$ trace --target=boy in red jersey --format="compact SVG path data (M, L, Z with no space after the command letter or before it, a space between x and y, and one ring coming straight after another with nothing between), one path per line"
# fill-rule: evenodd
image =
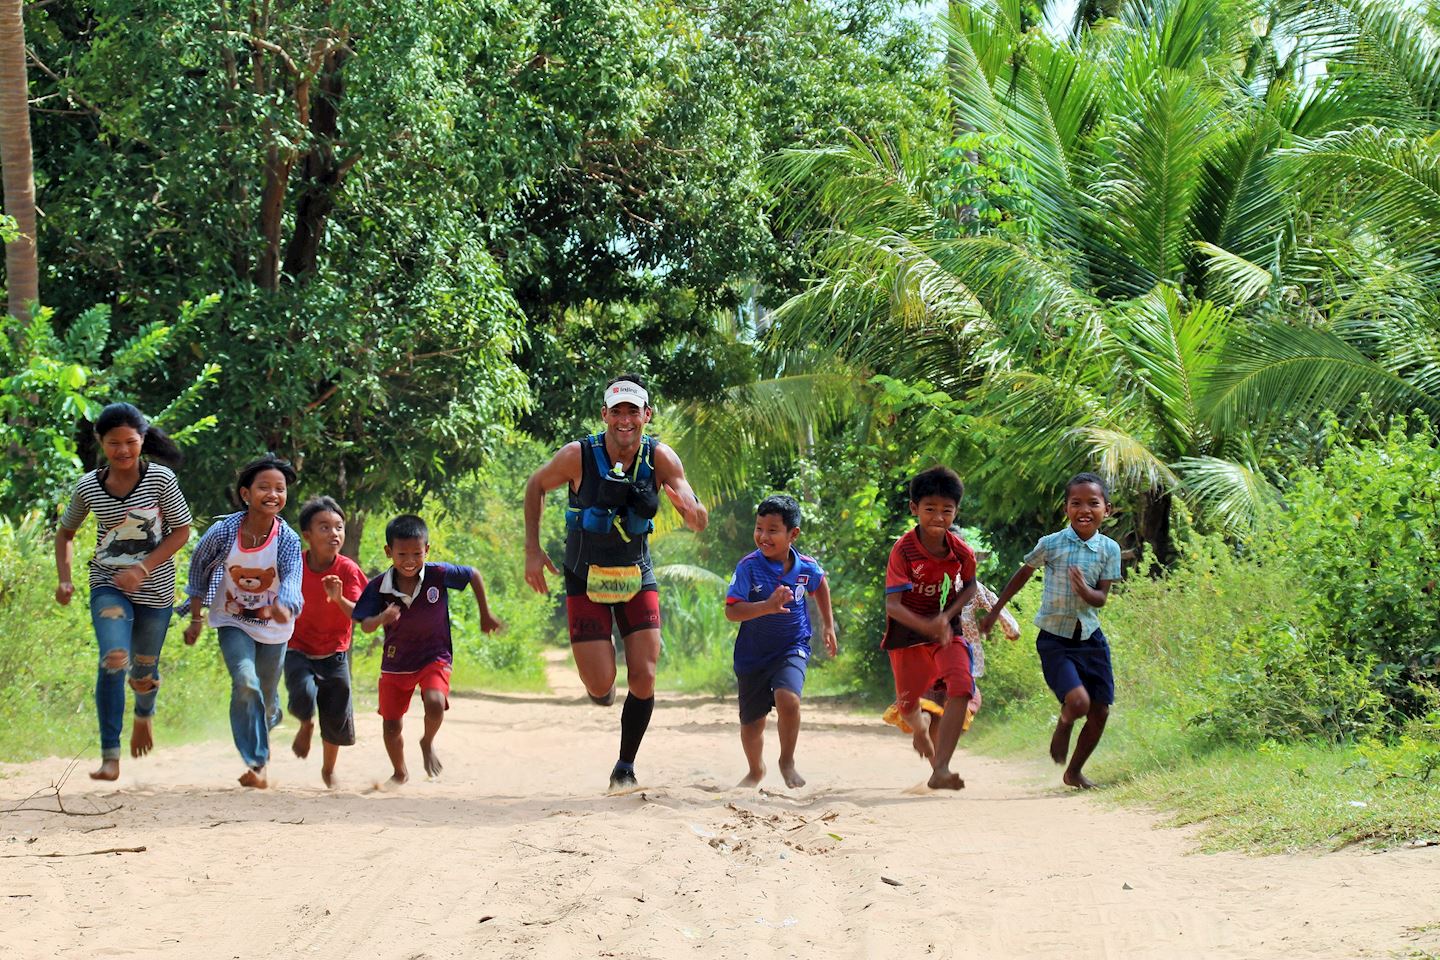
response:
M338 553L345 543L345 518L339 503L326 495L308 500L300 510L301 533L308 546L303 558L302 593L305 603L289 642L284 667L289 712L301 722L291 748L297 757L309 756L317 712L323 748L321 775L326 787L332 786L340 746L355 744L349 653L353 631L351 613L367 582L363 572L353 560Z
M886 632L881 646L888 652L895 680L897 708L911 728L915 750L932 762L932 774L927 784L933 789L962 789L965 782L948 768L961 733L973 687L968 650L951 623L976 593L976 558L970 547L950 530L963 494L963 483L954 471L938 465L915 476L910 483L910 510L918 522L892 548L886 575ZM947 694L946 710L932 736L929 716L918 706L921 696L939 682Z

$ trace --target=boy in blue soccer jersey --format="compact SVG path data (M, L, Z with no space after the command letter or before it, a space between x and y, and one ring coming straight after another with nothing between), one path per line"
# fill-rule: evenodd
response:
M794 547L800 527L800 507L795 499L784 494L766 498L758 507L754 535L757 548L738 563L727 593L726 619L740 624L733 659L737 677L742 745L750 770L738 786L757 787L767 771L762 758L766 719L772 707L776 709L781 747L779 765L785 784L793 789L806 783L795 768L794 753L800 726L800 702L809 654L812 629L805 594L815 596L826 651L833 657L838 649L825 572L814 559L797 552Z
M1062 778L1065 784L1086 790L1095 786L1082 771L1102 736L1114 698L1114 681L1108 641L1100 627L1096 610L1106 604L1111 585L1122 577L1121 550L1116 542L1098 531L1109 511L1108 487L1102 478L1092 473L1079 473L1066 484L1065 509L1071 526L1040 539L979 625L981 633L988 636L1002 610L1039 567L1045 569L1043 597L1034 622L1039 628L1036 645L1045 679L1062 706L1050 745L1050 755L1056 764L1066 763L1073 726L1081 717L1086 720Z

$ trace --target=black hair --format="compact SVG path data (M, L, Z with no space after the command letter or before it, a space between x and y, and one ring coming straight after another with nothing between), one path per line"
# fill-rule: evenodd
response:
M324 512L329 512L337 514L343 522L346 518L344 512L336 500L328 496L317 496L309 499L301 507L299 514L299 524L302 531L307 530L312 519L318 514Z
M243 501L240 491L250 487L258 474L267 470L276 470L283 475L288 486L297 482L297 474L291 463L270 451L263 456L251 461L240 470L237 476L235 491L237 501Z
M385 530L386 546L392 546L396 540L405 539L420 539L428 543L428 528L423 519L415 514L403 514L392 519L387 525Z
M786 494L776 494L766 498L757 506L756 516L775 515L780 516L787 530L792 530L801 526L801 513L800 506L796 499Z
M94 434L99 441L111 430L121 427L128 427L138 432L143 438L141 453L150 459L177 470L184 461L183 454L173 440L161 429L152 425L138 408L129 403L117 402L104 407L94 423Z
M1100 490L1105 503L1109 504L1109 487L1107 482L1098 474L1091 472L1081 472L1073 476L1067 483L1065 487L1065 499L1068 499L1071 489L1079 485L1092 484L1096 485Z
M926 496L937 496L952 500L958 505L963 497L964 485L956 472L945 466L937 465L921 472L912 479L909 486L909 498L912 503L917 503Z

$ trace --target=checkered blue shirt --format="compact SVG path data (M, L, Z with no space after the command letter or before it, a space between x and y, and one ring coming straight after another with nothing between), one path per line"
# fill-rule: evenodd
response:
M1074 635L1076 622L1080 622L1082 638L1087 638L1100 628L1097 612L1075 592L1069 580L1069 568L1080 565L1090 586L1097 587L1100 580L1119 580L1121 576L1121 555L1119 546L1114 540L1097 532L1088 541L1080 539L1071 526L1060 531L1041 538L1034 549L1024 559L1024 564L1044 570L1042 602L1034 620L1036 626L1051 633L1068 638Z

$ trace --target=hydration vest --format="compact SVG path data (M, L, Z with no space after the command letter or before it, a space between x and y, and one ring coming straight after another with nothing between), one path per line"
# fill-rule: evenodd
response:
M637 536L644 537L654 531L653 517L658 510L658 494L654 484L653 453L656 441L645 435L630 474L617 474L609 462L603 433L582 439L582 478L580 488L571 492L565 518L567 529L593 535L617 534L625 543Z

